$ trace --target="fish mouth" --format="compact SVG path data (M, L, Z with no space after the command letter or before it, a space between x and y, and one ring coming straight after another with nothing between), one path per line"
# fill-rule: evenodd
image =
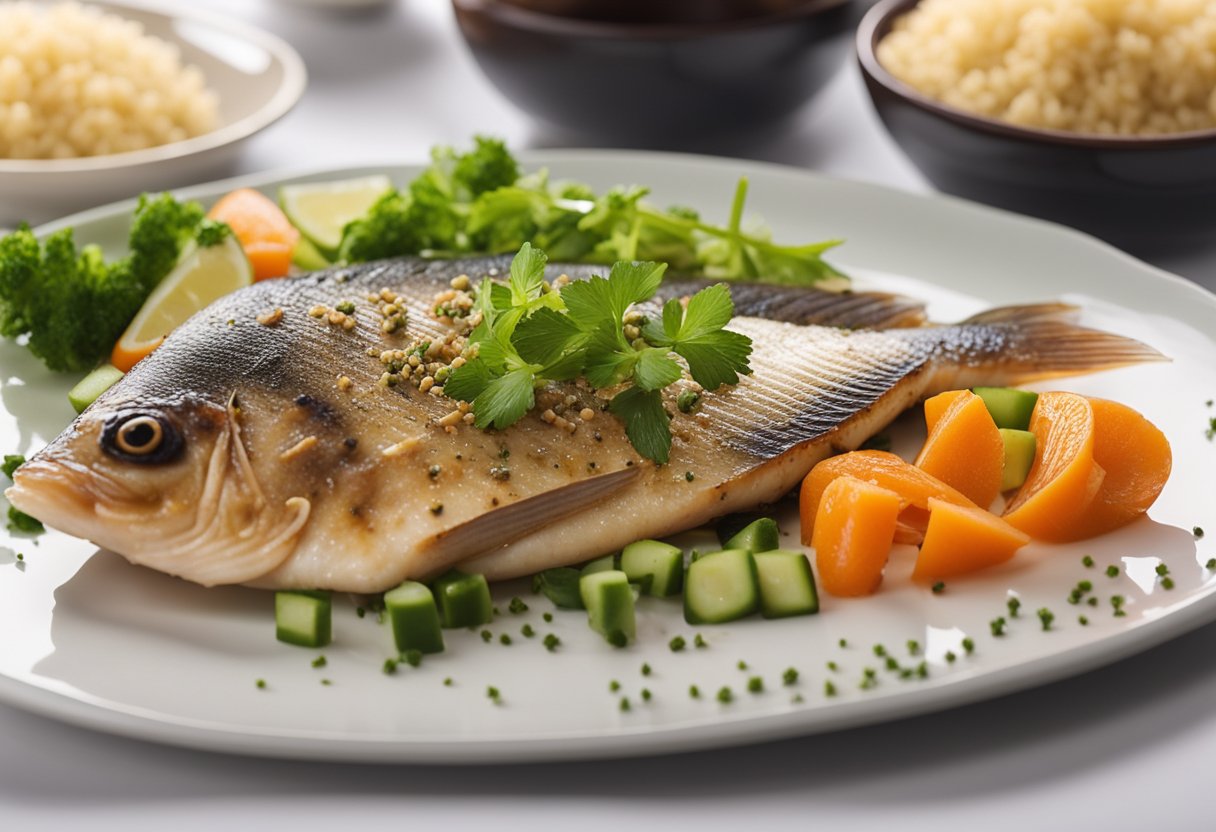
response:
M214 446L197 461L204 466L199 490L188 494L144 494L96 466L83 465L68 454L49 448L16 470L13 485L4 494L14 506L51 527L120 554L129 561L208 586L248 582L274 569L291 555L311 513L309 500L292 496L276 506L265 497L247 455L240 435L239 412L231 402Z

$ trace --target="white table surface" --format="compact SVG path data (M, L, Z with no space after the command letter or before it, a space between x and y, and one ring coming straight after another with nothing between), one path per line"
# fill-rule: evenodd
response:
M685 828L732 830L788 828L933 830L1208 829L1216 827L1216 766L1216 624L1132 659L1047 687L952 711L881 726L724 752L602 763L448 769L314 764L248 759L160 747L72 728L0 705L0 830L68 829L105 830L316 829L536 829L543 825L574 830ZM281 168L422 159L432 143L464 143L473 132L493 132L519 148L579 144L532 125L491 89L465 51L444 0L408 0L360 15L323 13L260 0L209 0L207 4L277 33L299 48L309 67L310 87L296 110L252 142L235 173ZM781 162L923 192L929 187L882 131L851 65L786 128L725 144L702 141L679 149ZM1211 251L1157 259L1166 268L1216 288L1216 243Z

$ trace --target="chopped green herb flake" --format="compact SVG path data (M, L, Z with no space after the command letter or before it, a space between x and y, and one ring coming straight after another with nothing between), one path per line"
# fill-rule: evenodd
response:
M535 631L532 625L525 623L521 628L521 634L526 638L533 638L535 635Z
M1092 568L1094 565L1094 559L1089 555L1084 555L1081 560L1082 564L1087 568Z
M1078 621L1081 626L1088 626L1089 622L1088 618L1083 615L1078 616Z
M546 635L543 640L543 644L546 649L551 652L554 652L561 643L559 638L554 634L551 633Z
M677 635L670 640L668 645L670 650L673 652L679 652L684 650L686 646L685 639L681 636Z
M328 678L322 678L319 683L323 686L332 686L332 680Z
M443 681L443 685L450 688L453 684L453 679L450 677L446 677Z
M973 654L975 649L975 643L973 639L966 637L961 642L963 650L969 655Z
M887 654L886 648L881 644L875 644L872 649L875 656L880 658L886 656Z
M1216 570L1216 558L1209 558L1204 567L1209 570Z
M1119 575L1119 568L1113 565L1111 565L1106 568L1105 573L1107 577L1114 578Z
M826 680L824 684L824 693L825 697L835 697L837 694L837 689L834 683L830 680Z
M825 666L831 671L835 672L839 670L838 664L834 661L828 661Z
M488 630L483 630L480 632L480 636L483 641L484 642L488 643L492 640L493 636L492 632Z
M621 697L619 704L619 710L623 712L629 712L632 706L628 697Z
M847 639L841 638L838 641L838 646L843 649L848 647Z
M1161 584L1163 588L1167 590L1171 590L1175 587L1175 583L1172 578L1167 576L1162 579Z
M403 661L412 667L419 667L422 662L423 655L421 651L417 649L411 649L404 652L401 657Z
M791 704L802 704L805 700L801 694L795 694L791 699Z
M1005 635L1006 621L1005 617L999 617L990 621L990 627L991 635L995 637L1000 637Z
M929 667L927 661L923 661L916 666L916 673L917 677L922 679L928 677L929 673Z
M619 681L615 680L611 680L609 683L609 690L614 693L619 691L621 687Z
M748 665L744 660L739 660L736 665L737 669L741 671L745 671L748 669Z
M44 532L45 528L41 521L10 506L7 512L9 530L23 533L36 534Z
M691 471L685 471L684 477L687 482L693 482L695 478L695 474Z
M523 600L518 597L512 597L508 608L511 613L516 614L520 614L528 611L529 607Z
M267 682L263 679L260 678L256 680L255 685L257 689L263 690L267 688Z
M10 455L6 454L3 458L3 462L0 466L0 470L8 479L12 480L16 469L26 462L24 455Z
M1006 604L1009 614L1011 618L1017 618L1019 614L1021 603L1020 599L1016 597L1011 597L1007 599Z
M505 646L509 646L513 643L512 639L509 634L503 632L500 636L499 640L501 644Z
M762 693L764 690L764 685L762 677L758 676L754 676L749 678L747 686L748 691L754 694Z
M717 693L716 698L720 703L727 704L733 701L733 693L729 687L723 686Z
M911 639L906 642L907 651L910 655L915 656L919 654L921 648L919 642L913 639Z
M1194 526L1192 530L1193 536L1196 539L1202 539L1205 533L1203 528L1199 526Z
M885 661L885 668L890 671L895 671L899 670L900 666L897 660L893 657L887 657Z
M355 611L358 618L362 619L366 616L366 612L365 608L361 606L357 606Z
M1077 584L1077 589L1085 593L1092 591L1093 585L1090 581L1086 580L1082 580Z
M398 660L393 658L386 658L382 666L382 672L386 675L392 675L396 673L398 665Z
M606 635L606 641L611 645L617 648L623 648L627 646L628 642L628 636L621 630L614 630Z
M493 686L488 686L486 692L487 697L496 704L500 704L502 699L501 694L498 688Z
M542 619L547 623L551 623L553 620L553 616L551 612L546 612L542 614Z
M782 676L782 681L785 686L790 686L796 684L799 677L799 673L797 669L789 666L784 672Z
M314 668L324 668L327 664L327 659L324 655L320 655L312 660L311 665Z
M944 656L947 663L954 663L957 658L956 654L952 651L947 651Z
M1087 601L1088 605L1096 607L1099 603L1097 597L1090 597Z
M1167 564L1161 563L1155 567L1155 571L1157 575L1163 577L1169 574L1169 570Z
M709 646L707 642L700 633L696 633L694 639L694 646L697 648L705 648Z
M945 582L939 581L932 585L931 590L935 594L939 594L943 593L946 587Z
M650 676L652 672L652 668L648 663L644 663L641 667L640 670L642 676Z
M1047 631L1051 629L1055 616L1049 609L1044 607L1037 610L1037 615L1040 620L1042 630Z
M643 700L649 702L652 697L651 691L647 688L643 688L640 692L641 696Z

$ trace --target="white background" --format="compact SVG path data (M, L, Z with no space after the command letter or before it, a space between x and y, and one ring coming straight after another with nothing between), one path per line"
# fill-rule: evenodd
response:
M1209 829L1216 825L1216 624L1137 657L1052 686L933 716L825 736L729 751L621 762L476 768L381 767L264 761L165 748L74 729L0 705L0 830L83 828L89 830L264 828L534 829L541 825L580 830L635 828L760 829L808 828L930 830L1079 829ZM518 148L596 144L534 126L487 85L461 44L446 1L407 0L364 15L336 15L256 0L211 0L206 4L284 36L305 56L310 86L296 110L251 143L236 173L279 168L422 160L432 143L464 143L473 132L497 133ZM929 187L882 131L852 64L788 126L732 141L684 143L679 149L769 160L921 191ZM1216 246L1209 252L1158 258L1156 264L1216 288Z

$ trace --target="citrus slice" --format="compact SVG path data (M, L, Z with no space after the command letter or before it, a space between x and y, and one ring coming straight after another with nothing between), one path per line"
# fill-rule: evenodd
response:
M173 329L220 297L253 284L253 271L239 241L229 234L217 245L201 248L192 242L184 248L174 268L151 293L117 342L111 354L111 364L126 373L141 359L153 351Z
M386 176L377 175L353 179L318 183L307 183L283 186L279 193L279 201L285 214L296 227L323 255L332 260L336 257L345 225L365 215L374 203L393 186Z

